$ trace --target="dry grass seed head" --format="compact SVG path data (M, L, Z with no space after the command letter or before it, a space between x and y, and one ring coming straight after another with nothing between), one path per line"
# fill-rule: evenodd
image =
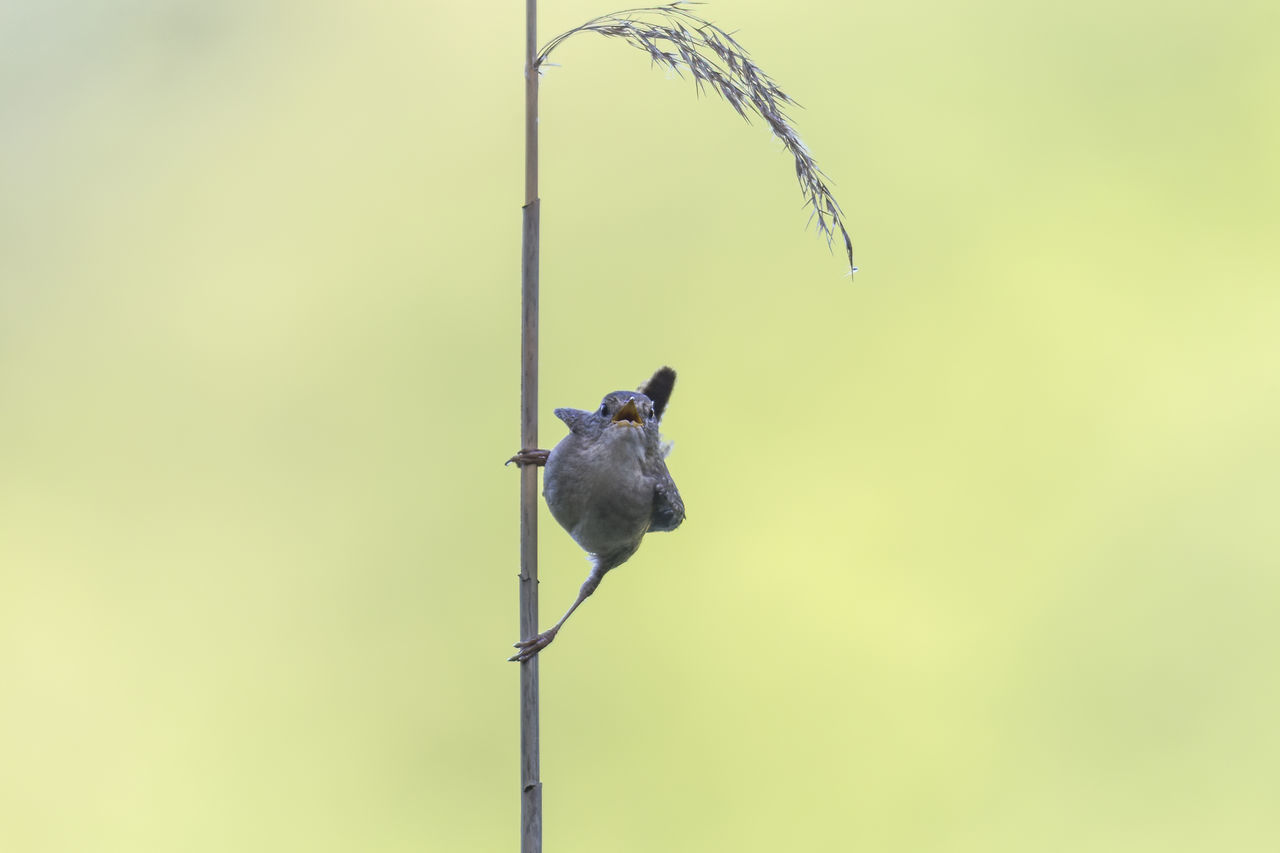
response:
M652 62L681 76L688 69L700 94L709 86L749 123L751 111L758 114L795 160L796 173L811 219L831 247L838 232L846 251L851 271L855 271L851 240L844 225L843 212L824 181L825 177L800 139L782 105L797 105L768 75L753 62L745 49L726 31L689 10L690 2L675 2L666 5L623 10L594 18L551 39L538 55L536 64L540 67L555 48L574 33L589 32L621 39L648 54Z

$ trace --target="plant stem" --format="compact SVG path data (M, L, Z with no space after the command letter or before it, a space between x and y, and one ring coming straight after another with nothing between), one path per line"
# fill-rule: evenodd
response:
M521 394L521 448L537 448L540 206L538 196L538 73L536 32L537 0L526 0L525 101L525 201L523 209L521 284L522 301ZM540 778L539 710L539 659L537 655L520 663L521 793L521 853L542 853L542 788ZM538 633L537 518L538 466L521 466L520 493L520 549L519 606L520 638L529 639Z

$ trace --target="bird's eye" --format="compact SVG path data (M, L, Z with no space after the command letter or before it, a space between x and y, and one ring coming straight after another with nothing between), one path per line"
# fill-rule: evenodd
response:
M600 409L600 413L603 417L608 414L607 403L602 403Z

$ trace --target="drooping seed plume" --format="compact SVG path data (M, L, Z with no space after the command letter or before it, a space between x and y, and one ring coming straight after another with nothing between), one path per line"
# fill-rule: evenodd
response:
M851 273L855 271L852 246L841 209L827 185L827 176L820 170L795 129L785 107L798 104L758 67L738 41L723 29L689 10L691 2L674 2L666 5L623 10L598 17L558 35L545 45L536 59L539 67L566 38L584 31L621 39L648 54L652 63L669 69L681 77L688 71L700 93L712 89L749 123L751 113L758 114L795 160L795 169L812 221L831 247L838 233L843 243Z

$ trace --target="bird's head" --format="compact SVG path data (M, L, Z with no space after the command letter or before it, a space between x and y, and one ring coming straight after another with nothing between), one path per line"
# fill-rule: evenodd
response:
M652 401L642 393L634 392L616 391L605 396L595 414L605 427L626 429L643 428L654 419L654 407Z

